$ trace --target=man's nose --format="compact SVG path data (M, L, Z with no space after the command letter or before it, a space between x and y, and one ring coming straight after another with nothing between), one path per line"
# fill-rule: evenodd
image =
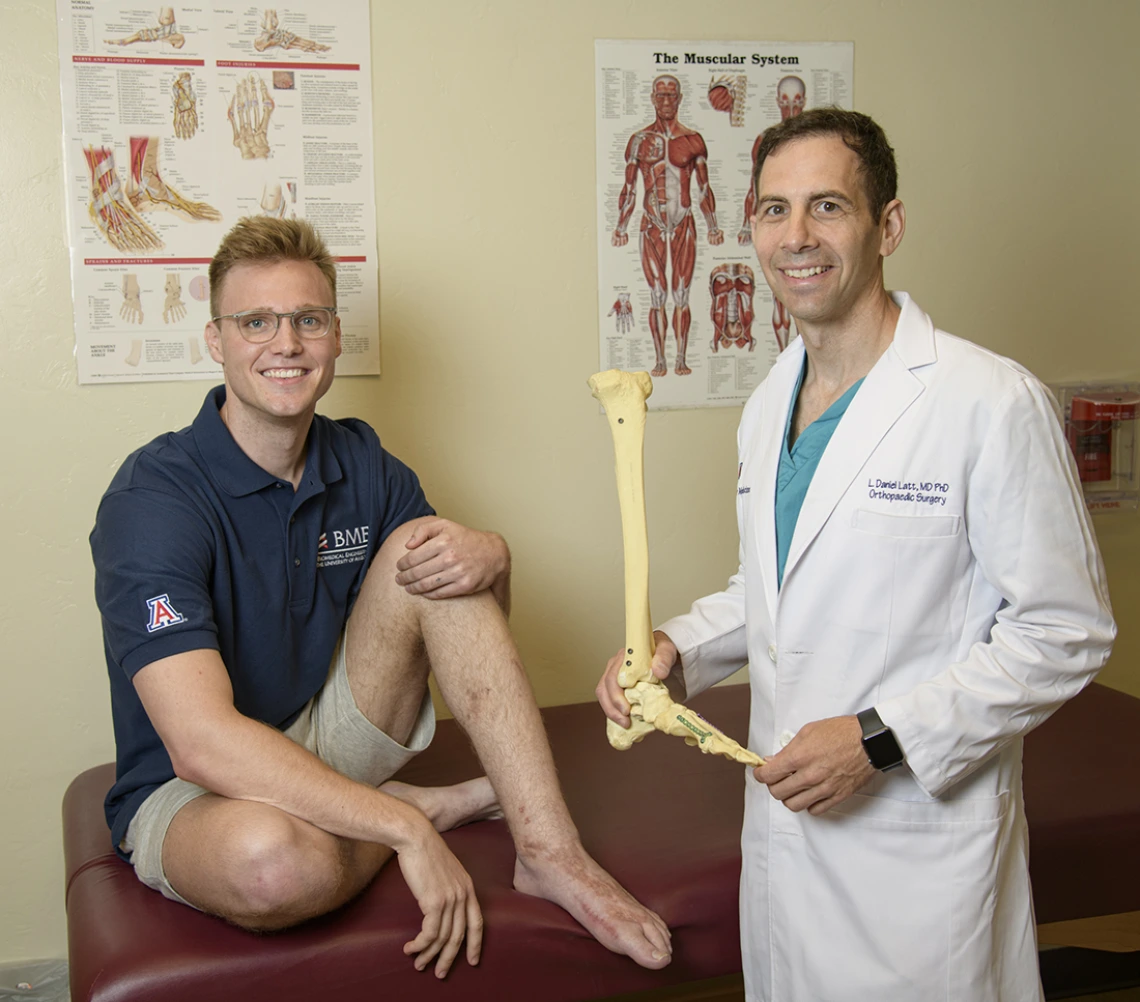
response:
M815 240L810 226L811 220L807 209L792 208L787 216L781 243L783 248L792 253L798 253L813 246Z
M303 347L301 340L293 325L293 318L289 316L280 316L278 320L278 327L272 342L276 350L291 354L301 351Z

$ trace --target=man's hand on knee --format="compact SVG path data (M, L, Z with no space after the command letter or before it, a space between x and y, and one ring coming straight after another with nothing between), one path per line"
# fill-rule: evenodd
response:
M442 599L472 594L491 588L495 590L497 599L509 577L511 562L510 553L504 538L496 533L479 531L442 518L429 518L419 521L405 545L409 551L397 561L396 583L404 587L408 593L432 599Z

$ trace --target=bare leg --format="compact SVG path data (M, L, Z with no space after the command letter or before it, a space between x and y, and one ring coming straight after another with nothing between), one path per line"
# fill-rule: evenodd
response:
M395 583L395 564L415 523L405 525L386 541L369 572L350 622L347 661L355 699L366 715L380 714L392 691L371 681L389 673L385 667L395 650L425 649L444 699L472 740L500 803L516 845L516 889L554 902L565 908L607 948L628 955L644 967L661 968L670 960L669 933L663 921L633 898L585 852L560 792L551 753L528 680L503 615L490 592L436 602L408 594Z

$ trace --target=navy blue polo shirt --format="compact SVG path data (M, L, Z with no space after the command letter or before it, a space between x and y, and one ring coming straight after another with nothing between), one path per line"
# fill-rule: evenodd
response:
M245 715L283 730L325 681L336 644L376 550L394 529L413 518L433 514L414 472L383 449L375 432L361 420L315 417L308 439L305 468L298 490L259 467L239 448L219 415L226 389L215 387L191 427L161 436L127 457L101 501L91 538L97 601L102 617L117 753L117 779L104 804L116 849L141 802L158 786L175 776L168 754L148 718L131 680L136 672L155 660L197 649L218 650L231 678L236 708Z

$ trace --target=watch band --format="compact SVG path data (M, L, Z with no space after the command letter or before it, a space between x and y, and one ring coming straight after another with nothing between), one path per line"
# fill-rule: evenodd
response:
M888 771L902 765L905 757L891 729L884 724L876 710L872 707L861 711L856 715L862 730L862 744L871 766L880 771Z

